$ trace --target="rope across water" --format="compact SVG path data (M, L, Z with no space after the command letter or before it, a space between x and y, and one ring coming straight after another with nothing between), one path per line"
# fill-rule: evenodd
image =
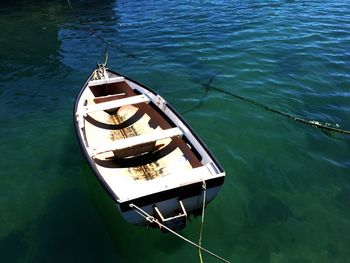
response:
M134 54L124 48L119 44L112 43L108 41L104 38L100 36L96 38L99 39L102 43L106 45L105 56L105 60L104 64L105 66L107 65L108 57L108 48L111 46L115 48L128 57L135 59L139 59L141 61L145 62L143 59L139 58ZM70 0L67 0L68 5L71 10L73 15L79 23L80 24L83 26L87 26L87 23L82 19L81 18L77 11L73 6ZM97 30L90 27L86 27L87 31L91 33L91 36L94 36L97 32Z
M321 129L339 133L343 134L350 135L350 131L348 130L341 129L328 126L327 126L315 121L309 120L304 119L281 111L270 107L260 103L244 97L237 94L231 91L228 91L221 88L219 88L210 84L202 83L203 88L204 86L207 90L210 89L236 98L254 105L274 113L291 119L295 121L303 123Z
M169 228L157 220L157 219L150 215L139 207L133 204L130 204L131 209L132 208L141 216L146 220L151 223L156 223L161 229L161 227L165 229L179 238L192 245L203 251L216 258L224 262L230 263L231 262L227 260L203 247L184 237L173 230Z
M200 101L200 103L191 109L182 113L186 113L199 107L203 104L204 98L206 97L209 90L214 90L236 98L241 100L255 105L259 107L274 113L291 119L298 122L302 123L321 129L329 131L343 134L350 135L350 131L348 130L341 129L324 125L316 121L304 119L272 108L250 99L246 98L231 91L228 91L218 87L214 86L211 84L216 77L222 73L220 72L215 76L209 79L208 83L200 83L205 89L205 93L204 97ZM149 66L153 65L146 61L141 58L139 58L130 52L126 50L119 45L114 44L107 41L104 38L100 37L99 38L106 46L105 56L105 60L104 65L106 66L108 59L108 47L111 46L115 47L121 52L134 59L137 59L145 63ZM69 0L66 0L73 14L80 24L84 25L84 22L79 16ZM94 35L96 32L96 30L88 28L89 31Z

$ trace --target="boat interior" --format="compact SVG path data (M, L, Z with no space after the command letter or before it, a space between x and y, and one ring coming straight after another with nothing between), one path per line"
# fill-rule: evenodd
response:
M134 166L139 166L151 163L158 160L162 157L166 156L178 148L188 161L191 167L197 167L201 165L200 160L181 136L181 132L171 134L162 136L158 131L171 131L176 127L166 116L162 116L162 112L157 110L153 103L148 101L143 101L139 103L136 100L133 105L129 104L101 111L95 111L90 113L86 119L86 130L88 136L88 128L92 131L91 135L99 133L106 136L99 136L102 140L94 138L95 136L88 137L89 147L94 146L98 149L101 144L110 144L116 141L120 144L126 143L125 139L139 136L139 142L124 148L112 150L113 156L104 152L98 151L94 157L113 167ZM141 96L137 91L132 89L125 81L89 87L93 96L87 103L98 105L112 101ZM140 138L140 135L149 135L150 140Z

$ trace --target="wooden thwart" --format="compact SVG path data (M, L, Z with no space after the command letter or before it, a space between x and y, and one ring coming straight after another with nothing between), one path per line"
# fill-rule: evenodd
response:
M117 140L108 144L99 147L91 148L90 149L91 156L94 156L98 154L110 151L116 151L116 152L125 150L129 148L134 150L134 155L140 154L145 151L145 145L149 144L158 140L175 137L176 136L182 136L182 132L178 127L164 130L158 130L151 133L144 134L136 136L123 139Z
M85 106L78 112L78 115L85 115L92 112L107 110L124 106L129 105L131 105L145 102L149 102L151 100L145 95L137 95L131 97L104 102Z
M121 82L125 81L125 78L123 77L116 77L112 78L96 80L92 80L88 82L88 86L96 86L105 84L109 84L114 83Z

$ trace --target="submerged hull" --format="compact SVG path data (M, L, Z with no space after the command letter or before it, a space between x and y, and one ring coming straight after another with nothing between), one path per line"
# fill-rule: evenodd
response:
M121 213L127 222L134 224L145 224L149 222L132 208L135 205L156 218L161 222L173 229L185 227L188 215L198 213L203 205L203 184L206 188L206 197L205 204L209 203L217 194L224 181L225 173L223 169L204 144L176 111L161 97L150 89L133 80L102 67L94 71L86 82L77 96L74 111L74 121L76 132L81 148L90 167L100 182L118 206Z

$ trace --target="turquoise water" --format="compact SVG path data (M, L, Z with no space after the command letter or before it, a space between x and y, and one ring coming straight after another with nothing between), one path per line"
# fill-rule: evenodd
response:
M107 42L109 51L108 66L138 80L162 94L185 118L199 134L223 165L227 173L225 184L216 199L207 207L203 237L203 246L234 262L350 262L350 136L326 132L288 119L220 92L205 88L206 83L296 116L350 130L350 3L346 1L245 1L71 1L75 14L65 1L2 1L0 5L0 80L0 119L0 144L2 156L0 160L0 262L199 262L197 250L172 236L125 223L109 198L92 174L82 156L73 130L72 111L75 95L97 62L103 62ZM197 217L180 233L194 240L198 238L200 221ZM213 258L204 254L204 262L218 262Z

